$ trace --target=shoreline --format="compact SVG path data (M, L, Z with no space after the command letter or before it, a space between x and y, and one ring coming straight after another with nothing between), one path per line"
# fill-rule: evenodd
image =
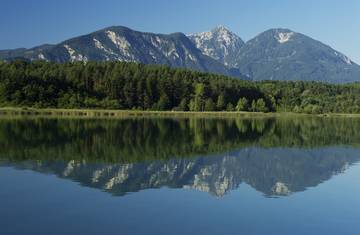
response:
M264 113L258 112L229 112L225 111L213 112L167 111L153 111L131 110L116 110L94 109L66 109L46 108L42 109L34 108L17 108L8 107L4 108L0 108L0 118L5 117L66 117L97 118L119 118L142 117L166 117L170 118L172 117L177 118L181 117L186 118L192 117L207 118L232 118L236 117L249 118L263 118L286 117L296 116L297 117L337 117L360 118L360 114L345 114L339 113L317 114L311 114L287 112Z

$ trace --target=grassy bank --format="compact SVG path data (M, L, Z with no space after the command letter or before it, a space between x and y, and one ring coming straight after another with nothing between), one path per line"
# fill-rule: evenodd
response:
M116 118L139 117L210 117L219 117L223 118L230 117L242 117L246 118L267 117L299 116L309 116L332 117L360 117L360 114L324 114L316 115L292 113L272 113L250 112L193 112L171 111L149 111L127 110L111 110L89 109L47 109L25 108L14 108L8 107L6 108L0 108L0 117L71 117L94 118Z
M246 117L271 117L281 115L278 113L263 113L241 112L193 112L171 111L156 111L122 110L113 110L91 109L47 109L25 108L0 108L0 117L11 116L26 116L65 117L104 118L115 118L138 117L233 117L237 116Z

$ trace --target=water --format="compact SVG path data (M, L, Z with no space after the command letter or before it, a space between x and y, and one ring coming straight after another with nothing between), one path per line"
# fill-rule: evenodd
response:
M0 234L201 234L360 234L360 200L360 119L352 118L311 118L224 119L140 119L106 120L72 119L0 119Z

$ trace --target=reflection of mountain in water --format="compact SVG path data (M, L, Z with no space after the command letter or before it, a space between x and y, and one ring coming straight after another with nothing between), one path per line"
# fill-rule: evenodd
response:
M157 188L165 186L175 188L190 188L208 192L220 197L245 182L268 196L283 195L304 190L308 187L315 186L341 171L347 166L358 161L360 157L356 149L360 142L360 119L352 118L312 118L290 117L291 118L221 119L182 118L176 119L162 119L140 118L113 120L69 119L0 119L0 158L17 167L43 172L53 173L61 177L77 181L83 185L102 189L115 195L120 195L149 188Z
M57 161L26 161L18 163L2 163L23 169L27 169L47 173L53 173L62 178L70 179L78 182L82 185L101 189L114 195L123 195L127 193L152 188L168 187L175 188L185 188L198 190L211 193L213 195L221 197L230 191L239 187L241 183L246 183L267 196L287 195L293 192L305 191L307 187L313 187L329 179L334 175L344 171L350 165L360 160L358 149L352 148L341 148L332 147L328 148L308 149L274 148L267 149L261 148L246 148L221 155L188 159L178 159L163 161L150 161L139 163L120 164L90 163L83 161L70 161L65 163Z

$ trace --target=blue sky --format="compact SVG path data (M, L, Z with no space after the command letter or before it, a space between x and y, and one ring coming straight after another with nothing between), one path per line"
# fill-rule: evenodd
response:
M0 17L0 49L23 47L30 47L45 43L56 43L69 38L94 31L112 25L123 25L137 30L163 33L180 32L193 32L204 31L221 24L226 26L245 40L245 41L268 29L282 27L306 34L325 43L346 54L360 64L360 0L236 0L100 0L1 0Z

